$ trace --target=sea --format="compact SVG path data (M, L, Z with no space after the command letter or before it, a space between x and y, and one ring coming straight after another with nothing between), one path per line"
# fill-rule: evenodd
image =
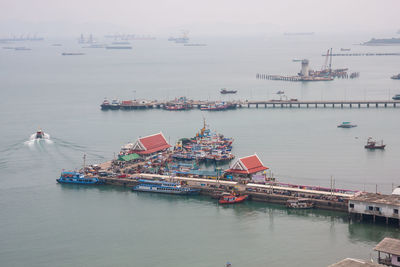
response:
M284 91L287 97L303 100L387 100L400 92L400 81L389 78L400 71L400 56L349 56L332 58L332 68L349 68L349 72L360 72L358 79L338 79L326 82L293 82L256 79L256 74L297 75L302 65L292 59L309 59L311 69L319 70L325 63L327 49L339 52L341 48L351 48L350 53L366 52L379 53L400 52L400 46L371 47L358 45L372 37L364 34L316 34L307 36L268 35L235 37L192 37L191 42L208 46L186 46L163 39L131 41L132 49L83 48L74 38L47 39L40 42L4 43L0 46L26 46L32 50L0 49L0 266L194 266L199 267L224 266L228 261L234 266L327 266L348 257L369 260L378 257L373 247L384 237L400 238L399 228L382 224L350 222L346 213L317 210L289 210L279 205L251 202L230 206L220 206L212 199L202 196L188 197L132 192L127 188L104 186L93 187L56 184L61 170L73 170L82 167L84 154L88 164L96 164L112 159L123 145L146 135L162 132L172 145L181 137L192 137L202 126L204 118L212 130L234 139L233 152L237 158L257 154L273 177L284 183L330 187L332 180L335 187L388 194L400 184L400 108L269 108L246 108L217 112L195 110L185 111L146 110L124 111L100 111L103 98L125 100L135 99L170 100L180 97L203 100L260 100L281 99L276 91ZM387 144L386 150L369 152L363 147L370 136ZM30 137L40 128L49 135L49 139L37 141ZM349 121L359 126L351 129L336 128L343 121ZM233 95L220 95L221 87L239 91ZM61 56L65 53L85 53L79 56Z

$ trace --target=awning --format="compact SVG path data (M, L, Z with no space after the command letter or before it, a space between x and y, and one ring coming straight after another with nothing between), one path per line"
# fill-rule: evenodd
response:
M128 161L138 159L140 156L138 154L134 153L130 154L121 156L121 154L118 159L121 161Z

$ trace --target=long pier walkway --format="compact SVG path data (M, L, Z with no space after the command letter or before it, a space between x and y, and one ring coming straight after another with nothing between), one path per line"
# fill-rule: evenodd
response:
M400 101L382 100L338 100L316 101L309 101L287 100L278 100L274 101L270 100L268 101L249 101L245 103L248 108L254 107L257 108L261 107L268 108L268 107L273 108L342 108L346 107L351 108L362 108L360 107L368 108L372 107L377 108L384 108L391 107L395 108L400 105Z

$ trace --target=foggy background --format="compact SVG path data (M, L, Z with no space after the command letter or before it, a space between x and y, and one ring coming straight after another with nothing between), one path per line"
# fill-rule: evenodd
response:
M337 0L333 1L317 0L283 0L279 1L253 0L145 0L83 0L24 0L6 1L2 0L0 11L0 37L25 34L35 34L45 37L68 37L83 33L103 34L120 33L146 34L159 36L179 33L183 29L189 30L191 34L199 36L244 35L263 35L288 32L305 32L328 33L362 32L371 33L371 37L393 37L400 26L398 11L400 6L400 0Z

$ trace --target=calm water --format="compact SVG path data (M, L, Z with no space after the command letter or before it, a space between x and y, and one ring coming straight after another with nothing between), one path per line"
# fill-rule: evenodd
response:
M296 74L301 66L291 58L309 58L312 69L319 69L325 60L321 55L329 48L352 48L352 52L400 52L397 47L363 47L352 44L367 40L371 36L282 36L247 39L198 39L208 47L182 47L163 40L134 42L134 50L116 51L97 49L83 49L71 41L55 40L64 43L63 47L50 47L51 42L27 44L33 51L0 50L0 115L1 134L0 148L0 266L222 266L229 260L236 266L281 266L294 261L299 266L326 266L345 257L369 258L375 244L385 236L400 237L398 229L377 225L349 223L346 214L321 211L293 212L278 206L261 203L250 203L229 207L218 206L213 200L203 197L190 198L134 193L120 188L102 187L94 188L58 185L55 181L61 170L80 167L85 152L91 164L111 159L121 145L138 137L162 131L172 144L180 137L192 136L201 127L203 115L212 128L235 139L234 152L239 157L256 153L280 181L285 182L329 186L331 174L337 187L374 191L377 183L379 192L390 193L393 185L399 185L400 126L398 109L250 109L211 113L194 110L185 112L149 111L99 111L99 105L104 97L119 98L172 99L183 95L196 99L277 99L276 91L283 89L290 98L309 99L387 99L400 91L400 82L388 79L400 69L399 57L333 57L333 67L347 67L362 74L359 79L316 83L295 83L255 80L255 73ZM388 146L385 151L367 152L363 147L368 135L383 139ZM29 137L39 126L51 135L51 142L29 142ZM343 121L352 121L360 126L353 129L339 129L335 126ZM223 87L239 90L235 96L219 96L219 89ZM61 56L61 52L74 52L85 51L85 56Z

